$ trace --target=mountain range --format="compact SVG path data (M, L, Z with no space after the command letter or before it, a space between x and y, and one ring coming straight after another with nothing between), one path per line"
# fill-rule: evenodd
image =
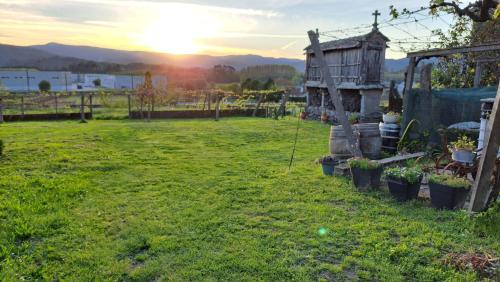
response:
M234 67L238 70L248 66L259 65L289 65L294 67L300 72L304 72L305 68L305 61L298 59L265 57L256 55L234 55L222 56L200 55L175 55L155 52L137 51L128 51L94 47L88 46L81 46L67 45L56 43L50 43L43 45L35 45L26 47L0 44L0 67L33 67L52 70L59 69L63 69L69 65L84 62L93 62L117 64L132 64L136 63L151 64L160 64L188 68L211 68L215 65L229 65ZM397 72L403 70L407 64L407 59L400 59L398 60L386 59L386 70L393 72Z

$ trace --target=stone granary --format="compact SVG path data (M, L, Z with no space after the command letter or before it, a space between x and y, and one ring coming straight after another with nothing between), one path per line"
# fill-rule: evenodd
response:
M367 121L375 120L381 116L379 105L381 96L383 92L383 77L385 61L385 53L389 39L380 32L375 24L373 29L369 34L321 43L321 47L324 52L331 74L334 78L338 90L341 96L346 112L360 113L362 120ZM305 48L306 54L306 80L305 87L308 94L307 105L308 116L313 119L319 119L322 113L326 113L332 121L336 120L334 109L326 84L323 79L311 46Z

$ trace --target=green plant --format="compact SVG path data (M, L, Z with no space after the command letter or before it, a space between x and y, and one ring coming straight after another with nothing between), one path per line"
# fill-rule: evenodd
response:
M0 156L2 156L3 155L4 145L3 141L1 139L0 142Z
M474 150L476 146L474 141L468 137L464 135L463 135L456 141L451 143L450 150L454 150L452 149L459 150L465 150L472 151Z
M359 122L359 118L358 114L354 113L350 113L348 117L348 119L351 124L355 124Z
M384 173L385 177L392 179L405 181L406 182L410 184L414 184L419 183L423 175L422 169L418 166L413 166L415 167L393 167L385 170Z
M337 162L332 156L323 156L325 157L318 158L316 161L317 164L333 164Z
M468 189L471 187L471 183L469 180L449 174L431 174L429 177L429 183L432 183L444 185L454 188L463 188Z
M387 115L394 116L400 116L400 114L396 112L391 111L387 113Z
M348 163L351 168L358 168L368 170L376 169L380 167L380 164L374 161L364 158L353 158L348 160Z

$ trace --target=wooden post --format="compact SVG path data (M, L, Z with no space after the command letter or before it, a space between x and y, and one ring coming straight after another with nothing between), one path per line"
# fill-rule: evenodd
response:
M25 111L24 96L24 94L22 94L21 99L21 114L24 118Z
M80 120L81 122L85 122L84 104L84 99L85 97L83 92L81 95L80 115L81 119Z
M254 110L252 114L252 117L256 117L257 114L264 97L264 95L262 94L260 94L258 100L258 101Z
M282 102L279 109L279 114L283 115L282 116L283 118L286 114L286 105L288 100L289 94L288 92L285 92L282 97Z
M128 118L130 119L132 118L131 111L131 95L129 94L127 95L128 103Z
M217 94L216 99L216 116L215 120L218 121L219 121L220 115L220 96L221 95Z
M1 97L0 99L0 124L4 122L3 113L3 101Z
M405 85L403 97L403 111L402 126L402 130L404 130L410 121L410 97L413 85L415 73L415 69L417 64L416 59L416 57L411 57L409 61L409 63L406 74Z
M500 96L500 84L499 86L495 101L486 132L485 137L485 146L482 152L477 175L473 186L469 209L469 213L482 212L487 208L487 205L490 194L492 192L491 181L500 144L500 116L499 112Z
M208 111L211 111L211 92L208 92Z
M57 93L54 93L55 103L55 111L57 115L58 113L58 100Z
M479 88L481 86L482 70L482 63L480 62L476 62L475 74L473 87L475 88Z
M317 59L323 78L326 82L331 99L335 107L337 117L342 125L346 135L350 148L351 153L356 157L363 157L362 153L359 147L359 144L353 133L353 130L351 126L345 113L343 105L336 88L334 80L331 74L327 63L324 57L324 53L321 49L317 33L313 31L309 31L308 33L314 53Z
M90 113L90 117L92 120L93 116L93 94L91 93L89 97L89 101Z

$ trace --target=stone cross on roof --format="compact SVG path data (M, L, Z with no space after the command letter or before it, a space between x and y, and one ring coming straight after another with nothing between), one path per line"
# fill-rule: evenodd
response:
M373 30L378 30L378 16L382 15L381 14L378 10L374 10L376 11L371 15L375 16L375 21L373 25Z

